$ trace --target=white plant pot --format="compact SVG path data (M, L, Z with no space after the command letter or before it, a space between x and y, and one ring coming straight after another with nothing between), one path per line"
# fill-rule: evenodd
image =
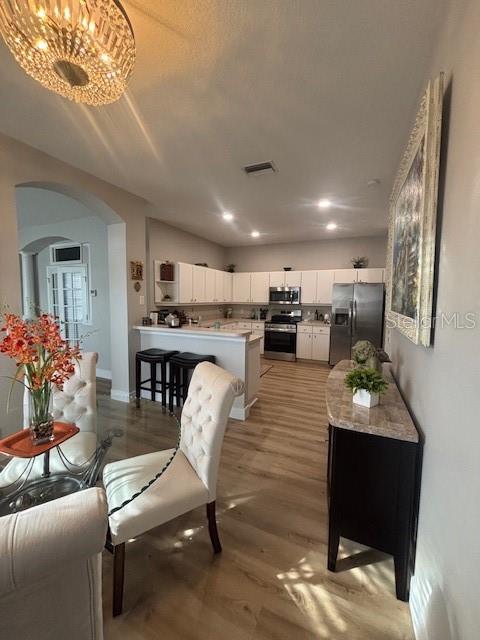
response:
M359 389L353 396L353 401L355 404L369 408L373 407L379 404L379 393L371 393L363 389Z

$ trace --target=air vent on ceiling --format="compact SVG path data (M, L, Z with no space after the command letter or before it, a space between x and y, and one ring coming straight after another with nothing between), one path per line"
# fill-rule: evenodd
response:
M245 166L244 169L247 175L262 175L268 173L275 173L277 170L273 162L268 160L267 162L263 162L255 164Z

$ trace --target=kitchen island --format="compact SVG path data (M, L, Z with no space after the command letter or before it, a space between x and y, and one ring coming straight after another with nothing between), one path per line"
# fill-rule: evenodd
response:
M168 350L177 350L181 352L191 352L204 355L214 355L218 365L244 381L245 387L245 393L235 399L231 412L230 417L244 421L248 416L251 406L256 402L260 376L260 345L261 337L252 335L248 330L231 330L192 326L188 325L176 328L160 325L154 326L135 326L134 329L139 331L140 335L141 349L158 348ZM149 397L149 392L142 392L142 397ZM144 377L149 377L146 367Z

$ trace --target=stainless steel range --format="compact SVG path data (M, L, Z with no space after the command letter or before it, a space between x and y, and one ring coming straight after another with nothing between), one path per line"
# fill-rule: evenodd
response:
M296 310L294 311L287 311L272 315L270 322L265 322L265 337L264 356L265 358L295 361L296 357L297 324L302 318L302 310Z

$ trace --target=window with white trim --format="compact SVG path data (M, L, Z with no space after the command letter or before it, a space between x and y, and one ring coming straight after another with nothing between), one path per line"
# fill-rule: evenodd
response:
M59 320L62 337L71 343L76 344L83 333L81 326L90 323L88 275L87 265L66 266L47 266L49 312Z

